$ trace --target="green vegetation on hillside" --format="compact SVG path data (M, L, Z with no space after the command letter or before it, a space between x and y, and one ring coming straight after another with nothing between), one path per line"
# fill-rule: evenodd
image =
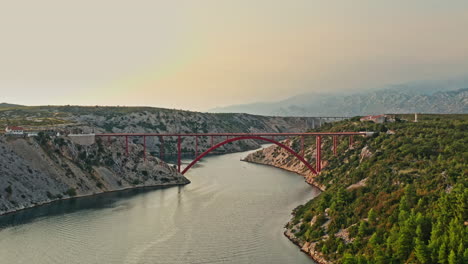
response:
M340 144L341 155L332 159L329 147L325 152L325 159L331 162L315 180L327 186L327 190L313 200L295 210L294 218L288 226L299 239L316 244L315 250L323 253L329 261L340 263L437 263L457 264L468 263L468 207L468 115L422 115L418 123L403 121L382 124L362 123L357 119L327 125L321 128L322 131L375 131L380 133L368 138L357 138L354 149L347 150L346 141ZM371 154L366 156L361 155L362 150L366 145ZM396 134L387 134L387 130L393 130ZM350 186L359 182L362 184Z

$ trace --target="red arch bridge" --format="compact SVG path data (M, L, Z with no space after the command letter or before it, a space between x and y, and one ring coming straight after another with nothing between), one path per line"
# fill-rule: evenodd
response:
M336 157L337 153L338 137L348 137L350 148L353 144L353 136L368 136L373 132L321 132L319 133L193 133L183 134L177 133L169 134L147 133L111 133L95 134L96 137L107 138L109 142L112 137L121 137L125 138L125 151L127 156L129 153L129 138L139 137L143 139L143 155L146 160L146 139L149 137L158 137L161 144L160 151L161 159L164 155L164 138L177 138L177 162L178 172L184 174L194 165L209 153L226 144L237 141L250 139L272 143L284 149L301 161L312 173L317 174L321 172L321 141L323 136L330 136L333 140L333 153ZM186 167L181 172L181 156L182 152L181 147L183 139L189 137L195 137L195 159ZM316 163L315 168L304 158L304 137L315 137L317 149L316 158ZM297 152L279 141L275 138L287 138L289 137L300 137L301 141L301 150ZM198 143L200 137L209 137L211 142L211 147L199 154L199 148ZM215 139L219 142L219 138L223 138L221 142L215 144Z

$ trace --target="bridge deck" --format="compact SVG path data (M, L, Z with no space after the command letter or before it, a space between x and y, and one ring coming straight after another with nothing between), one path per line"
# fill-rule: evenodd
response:
M311 132L309 133L184 133L125 133L103 133L95 134L95 136L101 136L105 137L110 136L135 136L139 137L144 136L166 136L164 137L173 136L332 136L347 135L345 136L354 135L366 135L370 132Z

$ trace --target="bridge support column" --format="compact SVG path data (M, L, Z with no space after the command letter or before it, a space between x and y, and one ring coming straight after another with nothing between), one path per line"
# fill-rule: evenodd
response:
M178 136L178 171L180 174L181 170L181 136Z
M304 152L305 154L304 147L304 136L301 136L301 152L300 152L302 157L304 157Z
M146 136L143 136L143 153L144 161L146 161Z
M160 136L160 159L163 160L164 158L164 140L163 136Z
M108 145L112 144L111 143L111 137L109 136L107 137Z
M319 173L320 173L321 169L321 136L316 136L316 172Z
M337 136L333 136L333 152L334 156L337 156Z
M195 147L195 157L199 156L198 155L198 136L195 136L195 144L196 142Z
M126 144L126 148L125 146L126 152L127 157L129 154L129 149L128 140L128 136L125 136Z
M214 145L214 138L215 137L211 136L211 147L215 146Z
M353 145L354 141L353 135L352 135L350 136L349 137L349 147L350 149Z

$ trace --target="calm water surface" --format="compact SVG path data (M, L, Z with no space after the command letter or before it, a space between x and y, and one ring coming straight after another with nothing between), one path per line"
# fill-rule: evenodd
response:
M319 192L305 183L301 176L270 167L240 162L247 152L206 158L202 163L186 174L192 183L187 186L153 190L135 190L67 201L63 201L0 218L0 263L27 263L44 264L67 263L204 263L309 263L314 262L283 236L283 226L289 220L292 209L316 196Z

